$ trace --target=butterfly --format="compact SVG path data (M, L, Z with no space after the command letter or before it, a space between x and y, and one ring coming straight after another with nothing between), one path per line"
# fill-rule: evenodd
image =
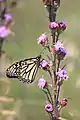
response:
M35 79L36 75L38 71L38 69L40 65L41 59L41 55L38 56L33 58L29 58L27 59L21 60L12 64L12 65L8 67L10 68L7 68L6 72L6 76L9 78L17 78L24 83L24 82L28 83L32 83Z

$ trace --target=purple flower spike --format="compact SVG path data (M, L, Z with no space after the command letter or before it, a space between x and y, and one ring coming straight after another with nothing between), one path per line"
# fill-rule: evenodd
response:
M38 39L38 44L46 45L48 42L48 38L46 34L46 33L42 34Z
M54 111L53 110L52 104L46 104L45 106L45 110L49 113Z
M43 60L44 61L40 62L40 67L44 69L44 70L48 70L49 69L49 65L47 61Z
M58 23L54 22L52 22L49 24L49 28L52 29L57 29L59 27Z
M43 89L44 88L47 86L47 81L46 81L42 78L40 78L38 82L38 84L39 88Z
M65 80L67 80L69 78L65 69L59 69L59 70L56 74L60 81Z

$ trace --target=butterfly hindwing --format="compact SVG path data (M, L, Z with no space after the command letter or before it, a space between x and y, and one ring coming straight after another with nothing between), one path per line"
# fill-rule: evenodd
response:
M20 63L16 62L10 66L6 71L6 76L10 78L17 78L18 76L17 72L18 73L19 64Z

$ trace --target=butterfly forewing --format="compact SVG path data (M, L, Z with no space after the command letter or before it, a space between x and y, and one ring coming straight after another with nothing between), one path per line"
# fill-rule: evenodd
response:
M20 67L19 76L18 78L22 81L28 83L32 83L34 80L36 76L39 66L40 59L36 58L32 58L24 60L24 65L23 65Z

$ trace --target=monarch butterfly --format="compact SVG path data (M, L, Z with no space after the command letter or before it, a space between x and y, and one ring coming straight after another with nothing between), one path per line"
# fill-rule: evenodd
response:
M31 58L23 60L21 60L12 64L6 71L6 76L9 78L17 78L24 83L24 82L28 83L32 83L34 80L36 76L40 63L41 59L41 55L38 56L34 58Z

